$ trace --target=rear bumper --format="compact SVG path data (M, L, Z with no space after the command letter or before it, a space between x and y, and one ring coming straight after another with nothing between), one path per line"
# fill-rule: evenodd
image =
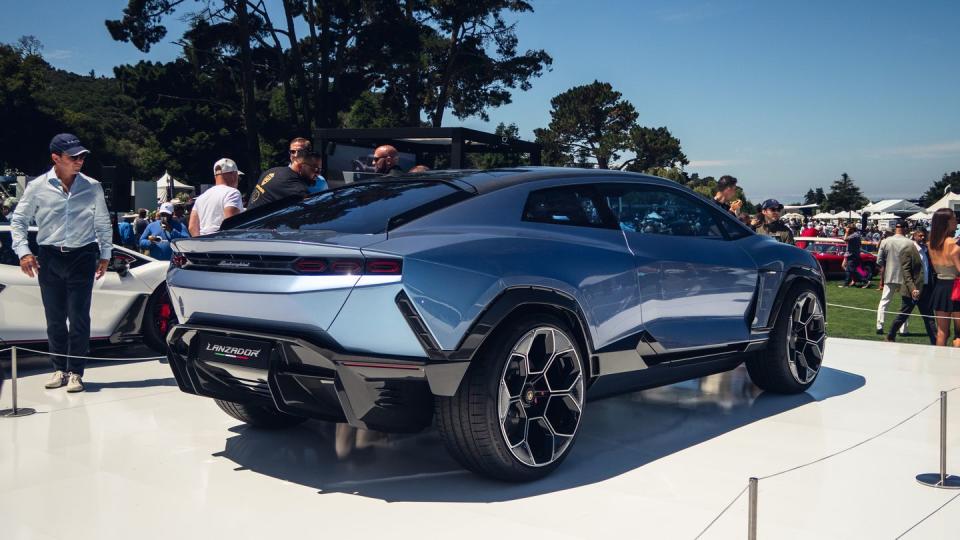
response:
M333 343L318 343L317 339L251 330L189 324L175 326L168 336L168 358L179 387L185 392L228 401L272 406L286 413L329 421L346 422L356 427L392 432L418 431L429 424L432 418L434 387L449 387L451 380L459 381L468 366L467 362L430 363L425 359L398 358L349 353ZM221 336L269 341L272 345L267 371L200 360L197 335Z

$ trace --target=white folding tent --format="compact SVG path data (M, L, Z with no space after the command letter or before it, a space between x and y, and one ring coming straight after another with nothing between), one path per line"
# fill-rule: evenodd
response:
M956 210L960 209L960 194L955 194L951 192L948 193L934 204L927 208L927 211L931 213L941 208L948 208L952 210Z
M175 179L167 172L156 181L156 192L158 202L166 202L170 199L171 183L172 183L173 193L184 192L194 192L195 188L187 184L181 182Z
M920 211L905 218L910 221L929 220L933 215L924 211Z
M905 199L889 199L887 200L882 200L876 203L871 204L862 209L862 212L900 214L920 212L923 208Z

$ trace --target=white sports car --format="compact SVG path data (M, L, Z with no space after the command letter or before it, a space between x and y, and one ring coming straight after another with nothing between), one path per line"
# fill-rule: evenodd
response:
M115 344L141 341L159 352L166 352L165 337L170 327L176 322L165 284L166 273L169 263L114 245L113 255L106 274L94 283L91 311L91 338L94 344L101 343ZM0 347L12 345L45 346L47 341L45 319L38 280L27 276L20 270L18 258L12 249L10 225L0 225ZM31 228L28 234L32 252L37 253L36 228Z

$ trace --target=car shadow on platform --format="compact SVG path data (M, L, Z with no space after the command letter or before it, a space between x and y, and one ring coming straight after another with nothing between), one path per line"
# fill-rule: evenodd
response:
M98 392L103 389L132 388L165 387L177 387L176 378L170 377L168 378L159 378L139 380L104 382L96 382L88 380L84 380L84 386L85 392L90 393Z
M394 435L355 429L343 424L311 422L287 431L261 431L242 425L229 429L236 435L227 439L224 451L213 455L238 463L238 470L248 470L316 489L321 493L348 493L395 502L494 502L524 498L604 481L738 428L812 402L847 394L865 385L864 376L824 367L815 383L807 393L789 396L763 393L752 384L743 366L733 371L660 388L588 402L579 437L567 460L547 478L527 484L511 484L487 480L463 470L447 453L437 432L432 429L413 435Z

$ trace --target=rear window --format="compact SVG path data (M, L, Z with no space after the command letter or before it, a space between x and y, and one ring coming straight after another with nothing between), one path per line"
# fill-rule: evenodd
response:
M362 183L320 193L301 202L271 213L242 225L244 229L269 229L281 231L300 230L330 230L343 233L362 234L378 234L400 226L432 212L460 201L471 196L464 191L442 182L392 181L388 182Z

